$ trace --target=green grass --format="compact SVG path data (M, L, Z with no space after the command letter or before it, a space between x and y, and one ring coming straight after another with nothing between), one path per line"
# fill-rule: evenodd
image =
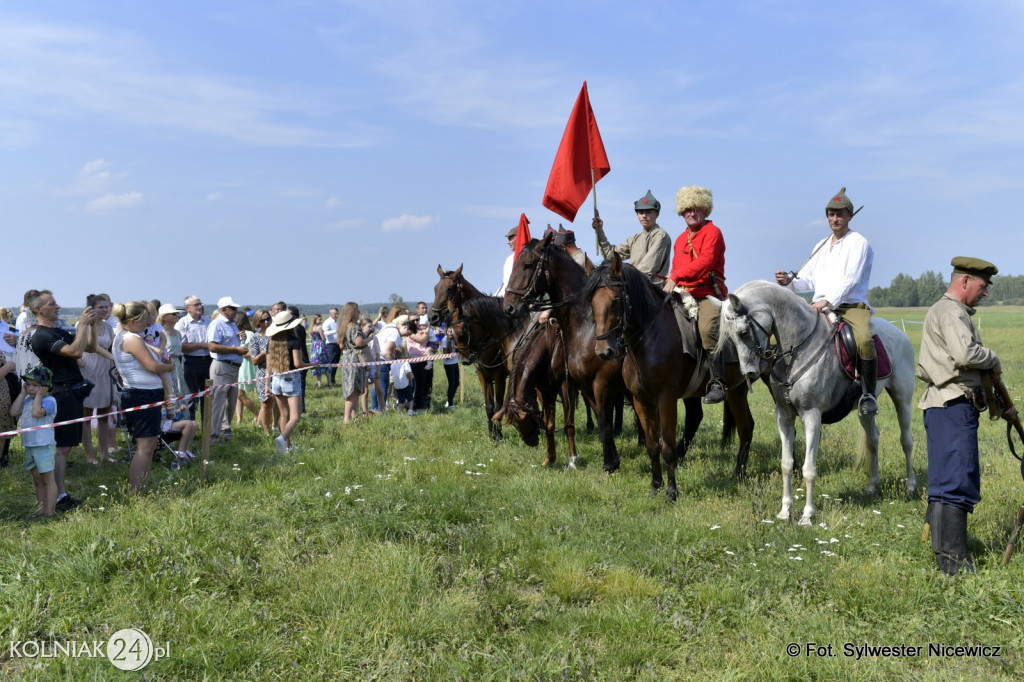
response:
M157 465L148 495L129 499L124 466L87 467L76 450L68 487L85 507L51 522L28 522L35 497L17 445L11 467L0 474L0 676L7 679L110 679L117 671L104 659L12 659L7 642L34 639L106 640L115 630L137 626L171 651L143 671L148 679L291 679L465 680L546 679L1018 679L1023 675L1024 555L1001 567L1008 530L1024 495L1017 462L1008 455L1001 425L982 424L983 501L969 522L979 569L975 576L946 580L935 568L929 544L919 541L925 499L906 499L894 411L882 400L881 496L866 496L866 472L853 468L857 426L853 419L825 428L820 455L816 525L810 529L774 520L781 504L778 437L767 390L759 386L752 397L756 428L747 481L731 478L733 448L718 447L721 411L708 408L699 436L679 472L680 499L648 498L650 468L627 420L621 472L607 477L595 437L579 436L582 469L566 471L564 438L559 437L559 464L541 469L542 451L525 447L509 426L503 445L487 440L479 388L467 373L467 404L452 413L386 416L343 426L338 393L312 388L308 413L295 439L300 449L281 458L253 427L240 427L233 445L214 447L209 483L201 486L197 467L174 473ZM1019 399L1024 377L1020 308L981 308L982 337L1001 354L1010 391ZM856 659L843 654L845 644L925 646L921 657ZM1001 658L928 657L928 643L1001 645ZM922 490L926 481L925 441L919 410L915 415L915 467ZM790 642L831 645L834 657L787 656ZM890 320L922 321L924 309L880 311ZM906 324L907 332L918 345L921 325ZM439 369L436 395L443 395L444 378Z

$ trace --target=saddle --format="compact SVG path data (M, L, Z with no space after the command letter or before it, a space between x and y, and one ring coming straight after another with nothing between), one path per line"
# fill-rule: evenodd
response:
M834 350L845 375L852 381L857 381L859 377L856 371L857 349L852 327L845 321L840 319L835 336ZM881 340L877 335L873 335L872 340L875 346L877 357L877 379L884 379L892 376L892 365L887 352Z
M699 360L707 357L706 351L702 349L700 334L698 328L698 303L690 294L684 292L681 294L677 291L671 295L671 302L681 334L683 352ZM738 355L734 345L730 342L723 349L721 355L727 363L738 362Z

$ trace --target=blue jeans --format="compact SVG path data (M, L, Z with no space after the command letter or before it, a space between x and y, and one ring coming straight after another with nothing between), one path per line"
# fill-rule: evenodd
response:
M380 365L380 380L385 396L388 392L390 382L390 365ZM371 409L379 411L382 411L387 407L383 404L384 400L383 396L378 397L376 387L372 389L371 402Z

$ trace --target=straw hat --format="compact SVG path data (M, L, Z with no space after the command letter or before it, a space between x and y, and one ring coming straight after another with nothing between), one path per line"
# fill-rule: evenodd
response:
M273 336L280 332L289 330L301 324L301 317L293 316L290 311L286 310L278 313L273 317L273 321L264 334L268 337Z

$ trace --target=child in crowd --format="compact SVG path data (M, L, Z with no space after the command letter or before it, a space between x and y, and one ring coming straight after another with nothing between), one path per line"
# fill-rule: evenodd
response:
M395 390L398 403L396 409L413 414L412 406L414 395L412 382L413 374L410 364L407 360L408 352L404 346L396 346L394 350L394 357L396 361L390 365L391 377L391 382Z
M178 445L177 457L189 463L196 461L196 456L191 449L192 443L198 430L198 422L187 418L187 410L178 411L175 405L164 406L161 423L161 432L165 434L171 432L180 432L181 436ZM167 411L169 406L172 411Z
M54 516L57 497L57 488L54 475L56 447L55 434L52 427L23 433L22 440L25 451L25 468L31 472L34 481L38 503L38 514L45 516ZM52 372L42 365L30 369L22 376L23 390L10 406L10 415L21 417L20 428L53 424L57 410L56 400L48 394L52 386Z

